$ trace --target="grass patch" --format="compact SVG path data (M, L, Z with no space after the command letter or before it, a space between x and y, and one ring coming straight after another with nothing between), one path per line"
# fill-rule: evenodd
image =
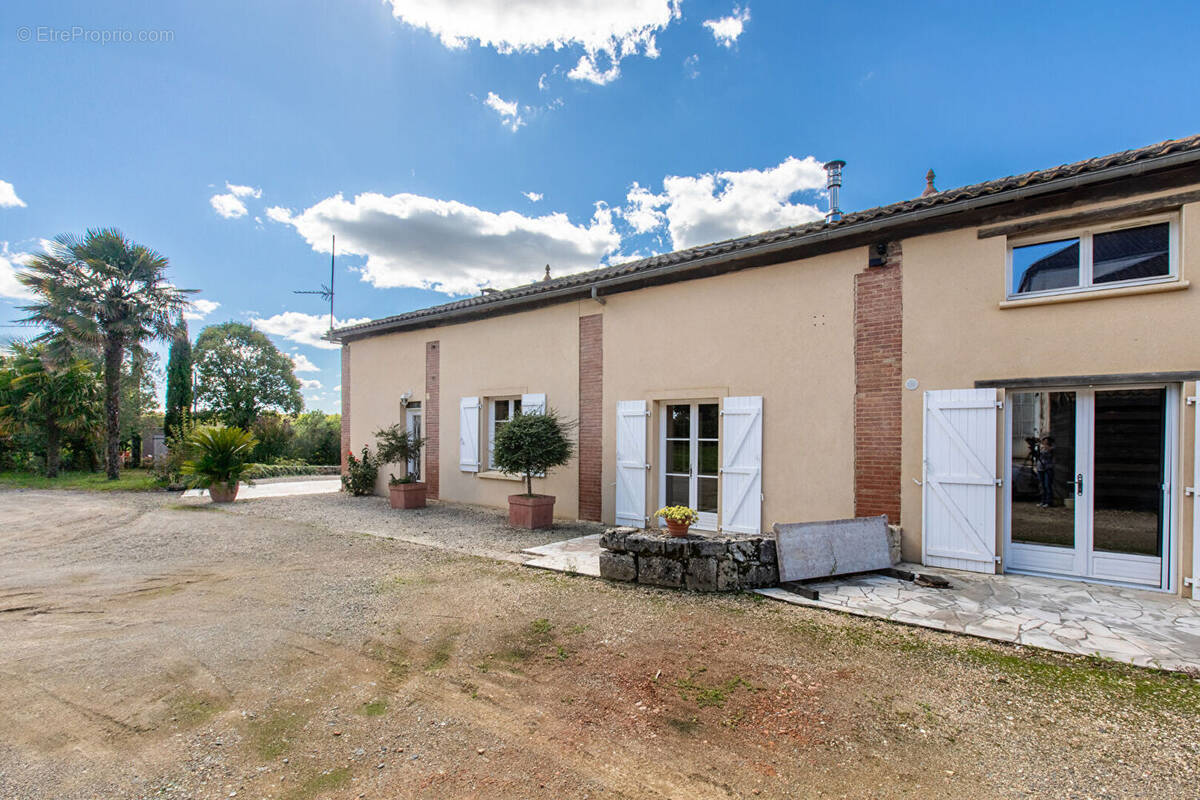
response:
M99 491L158 491L163 488L155 481L152 472L142 469L128 469L121 471L119 480L110 481L104 472L61 472L59 476L53 479L37 473L12 471L0 471L0 488L41 489L61 489Z
M672 685L679 689L681 698L695 702L699 708L712 707L722 708L731 695L739 689L745 689L751 691L758 690L752 684L738 676L718 684L706 685L697 680L699 676L706 672L708 668L701 668L691 672L688 678L678 680Z
M275 759L289 751L292 743L289 736L303 725L304 718L295 712L278 712L269 716L253 720L249 724L249 742L254 751L263 759Z
M351 775L349 767L338 767L311 776L283 796L291 800L303 800L307 798L320 796L325 793L334 791L344 786L349 782Z
M377 699L360 705L359 712L368 717L381 716L387 713L388 707L386 699Z
M171 695L166 700L167 709L172 720L183 726L194 726L208 721L225 707L225 703L206 694L186 692L180 692Z
M429 662L427 664L426 669L430 671L440 670L449 663L453 650L455 634L449 634L438 639L435 643L431 653Z
M503 647L495 654L495 658L513 664L524 662L546 647L552 645L554 625L547 618L539 618L532 621L527 628L517 633L505 637ZM555 652L548 654L545 658L563 660L569 656L569 651L560 645L555 645Z
M1046 654L1019 654L982 646L960 648L960 655L967 661L1042 690L1067 691L1075 693L1101 693L1117 703L1122 701L1150 710L1168 711L1195 714L1200 707L1200 682L1181 674L1152 672L1096 657L1059 657Z

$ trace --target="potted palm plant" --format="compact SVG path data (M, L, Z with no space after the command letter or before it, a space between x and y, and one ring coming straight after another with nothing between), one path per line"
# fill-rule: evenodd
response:
M426 506L427 486L413 475L409 465L417 462L425 442L399 423L376 432L377 451L376 456L379 463L393 463L401 465L404 471L399 479L394 473L390 474L389 487L389 500L392 508L403 509L422 508Z
M192 457L183 464L182 471L192 486L208 489L212 503L226 503L234 501L238 492L239 481L248 468L251 454L258 440L242 428L226 427L204 427L193 432L189 441Z
M547 409L545 413L519 414L505 424L495 436L492 460L496 468L506 474L521 476L525 484L525 493L508 496L510 525L530 529L550 528L553 522L554 496L533 493L532 482L534 478L543 478L549 470L564 464L571 458L574 448L567 435L569 425L561 420L553 409Z

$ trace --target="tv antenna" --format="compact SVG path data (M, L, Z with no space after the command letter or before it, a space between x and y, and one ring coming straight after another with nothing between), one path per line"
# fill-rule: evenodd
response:
M294 294L314 295L318 295L323 299L328 300L330 309L329 314L329 330L332 331L334 327L334 288L336 236L331 234L331 256L330 281L328 285L322 285L319 290L294 290Z

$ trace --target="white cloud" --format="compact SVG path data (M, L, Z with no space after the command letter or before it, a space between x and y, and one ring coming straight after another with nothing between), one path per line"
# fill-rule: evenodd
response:
M322 389L322 385L320 381L316 379L300 379L301 388L307 390L318 390Z
M0 242L0 297L25 301L34 299L35 295L29 288L19 282L16 277L17 270L23 267L26 259L30 257L29 253L11 253L7 242Z
M226 182L227 189L233 194L238 197L251 197L255 199L261 198L262 194L261 188L242 185L236 185Z
M681 15L679 0L519 0L389 0L396 19L435 34L447 48L460 49L473 42L501 53L534 52L549 49L580 48L584 53L568 77L603 84L618 77L620 60L638 54L653 58L658 56L655 36ZM601 57L609 63L608 70L600 70L596 65Z
M367 257L361 271L364 280L379 288L406 287L428 288L450 294L470 294L486 286L507 287L538 279L548 262L557 276L598 266L606 254L619 248L620 237L613 225L612 210L598 203L588 224L574 224L563 212L530 217L511 210L497 213L456 202L409 194L384 195L366 192L349 201L338 193L295 215L284 209L270 208L267 213L274 220L293 226L317 252L328 252L330 234L336 234L340 253Z
M539 91L544 91L548 88L547 73L542 73L539 78L538 83L538 87Z
M489 92L484 102L488 106L497 112L501 119L501 123L514 132L526 123L520 114L518 101L506 101L493 92Z
M730 16L707 20L703 22L704 27L709 29L717 43L727 48L733 47L744 30L744 26L750 19L750 13L749 8L742 9L735 6Z
M202 320L214 311L220 306L219 302L209 300L200 298L191 300L192 309L184 313L184 318L188 320Z
M763 170L754 169L708 173L693 177L669 176L664 179L662 193L656 194L634 183L627 196L628 205L620 213L637 233L649 232L666 223L673 248L680 249L773 229L806 223L821 219L824 213L815 205L791 201L796 193L818 191L825 186L825 172L821 162L810 156L801 159L790 156L777 166Z
M252 325L267 334L279 336L290 341L323 349L338 349L340 345L322 339L329 329L329 317L325 315L313 315L300 312L288 311L266 318L251 317ZM335 328L367 322L370 318L356 318L344 320L335 319Z
M210 204L219 215L227 219L241 218L249 214L243 198L260 199L263 191L259 188L243 185L237 185L226 182L227 193L217 193L210 197Z
M321 372L320 368L315 365L306 355L297 351L288 356L293 362L295 372Z
M698 54L693 54L684 59L683 64L685 72L689 78L694 79L701 75L698 66L700 58Z
M523 192L522 193L530 202L535 203L539 202L543 199L544 195L541 193L531 191Z
M247 215L248 211L246 205L236 196L232 193L223 193L221 194L216 194L210 197L210 203L214 210L221 216L227 219L239 218Z
M0 208L22 207L26 207L26 203L19 198L12 183L0 179Z

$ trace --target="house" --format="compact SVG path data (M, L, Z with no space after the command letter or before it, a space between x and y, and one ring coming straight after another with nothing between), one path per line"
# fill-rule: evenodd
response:
M578 458L540 483L563 517L643 526L659 506L680 502L700 510L700 529L758 533L775 523L885 514L902 528L905 559L947 569L1024 572L1191 594L1200 568L1195 501L1200 325L1200 293L1189 280L1200 273L1200 135L1058 167L923 196L887 206L509 289L339 329L332 336L342 345L343 451L372 442L375 429L399 421L421 426L428 440L422 468L432 497L501 507L517 486L488 463L493 431L518 412L549 405L578 420Z

